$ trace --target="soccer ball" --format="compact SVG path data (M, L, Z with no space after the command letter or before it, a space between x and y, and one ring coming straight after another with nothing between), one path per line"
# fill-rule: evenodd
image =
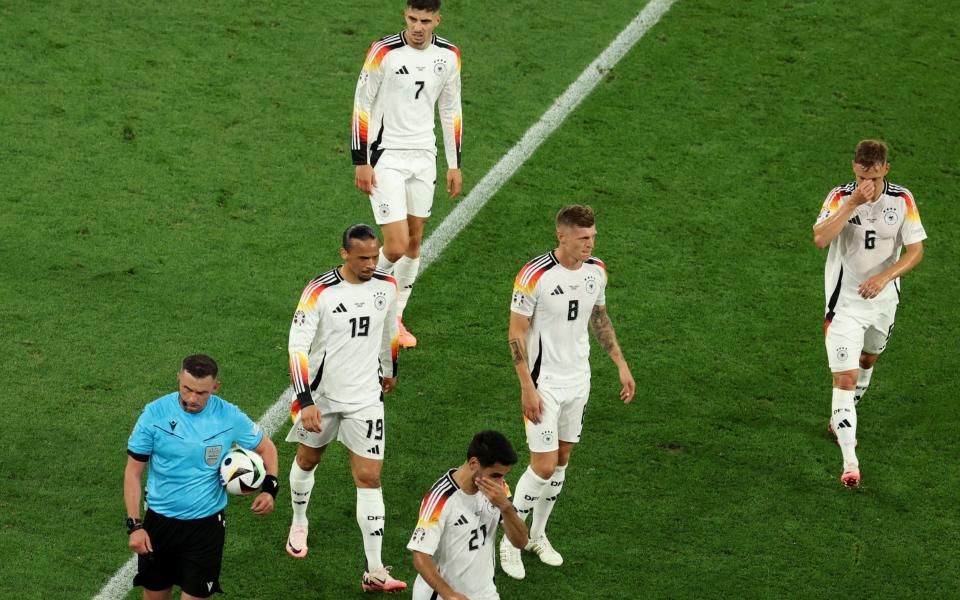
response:
M266 471L262 458L255 452L238 447L233 447L221 463L219 476L221 485L225 486L227 493L243 495L257 491L262 485L265 479Z

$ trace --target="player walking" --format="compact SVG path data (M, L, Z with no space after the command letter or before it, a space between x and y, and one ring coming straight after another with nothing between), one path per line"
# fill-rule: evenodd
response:
M545 533L546 524L564 484L566 468L573 448L580 438L590 387L588 322L601 346L617 366L622 387L620 398L625 404L633 401L635 382L622 353L605 306L606 269L602 262L591 255L596 237L595 217L591 207L571 205L560 210L556 219L558 248L532 260L519 272L514 285L509 330L509 342L522 393L522 407L531 462L516 486L513 502L522 518L533 511L529 543L524 548L537 554L544 563L554 566L562 565L563 558L552 546ZM521 579L526 575L519 551L505 537L500 546L501 566L510 577Z
M434 106L439 108L447 164L446 189L451 198L456 197L462 189L461 156L461 62L459 48L432 33L441 21L440 0L408 0L404 15L406 30L374 42L369 49L357 84L352 121L351 144L356 186L369 196L375 220L383 232L384 244L379 256L378 269L395 274L399 286L398 315L401 347L416 347L417 339L402 325L402 315L418 273L420 249L424 226L431 213L436 175L436 140L434 132Z
M467 451L467 461L458 468L450 470L435 483L422 502L417 526L407 547L413 554L414 565L419 574L414 584L413 600L431 600L439 597L448 600L495 600L499 599L494 580L494 554L495 536L498 525L502 520L506 537L519 547L527 544L527 529L508 498L504 477L517 461L517 455L509 441L500 432L487 430L475 435Z
M336 439L348 447L351 470L357 488L356 517L362 533L367 566L361 582L364 591L394 591L406 588L406 584L391 577L381 558L385 513L380 477L386 442L382 393L389 393L396 385L397 334L396 323L396 281L375 267L378 254L377 236L371 226L360 224L349 227L344 233L340 254L344 264L313 279L304 290L293 318L288 343L291 375L296 396L292 406L293 426L285 440L297 443L297 452L290 471L293 519L286 546L287 552L298 559L307 555L308 520L306 512L314 482L314 471L328 444Z
M913 196L907 189L888 182L885 178L889 171L886 145L880 141L864 140L857 145L852 163L856 180L832 190L826 198L814 228L814 241L819 249L829 245L825 269L825 341L832 378L832 415L827 429L836 435L844 462L841 482L849 487L859 486L861 479L858 460L856 455L857 405L870 384L874 364L887 345L894 326L896 310L900 297L900 277L914 268L923 258L923 241L926 237Z

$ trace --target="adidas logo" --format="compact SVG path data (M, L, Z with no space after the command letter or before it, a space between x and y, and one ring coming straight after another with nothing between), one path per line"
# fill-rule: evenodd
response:
M844 419L838 424L837 428L848 428L852 426L848 420Z
M561 286L557 285L555 289L551 292L550 296L559 295L563 295L564 293Z
M347 310L343 303L339 303L337 307L333 309L332 313L343 313L347 312Z
M400 75L405 74L409 74L409 72L406 66L403 66L399 69L394 73Z
M457 520L454 524L456 526L466 525L468 522L465 516L461 514Z
M384 535L384 530L385 529L381 528L369 534L372 536L376 536L381 537Z
M854 216L854 217L848 220L848 224L849 223L857 225L861 225L862 224L858 214Z
M373 454L378 455L380 454L380 450L379 445L375 445L374 447L368 449L367 452L369 454Z

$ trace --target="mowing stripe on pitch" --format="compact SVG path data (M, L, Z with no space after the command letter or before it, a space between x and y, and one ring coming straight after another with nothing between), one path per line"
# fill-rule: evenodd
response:
M487 202L516 172L536 150L563 122L600 81L669 9L676 0L651 0L603 52L596 58L523 136L494 166L440 224L423 244L421 250L421 272L436 260L453 239L461 232ZM136 572L136 557L132 557L100 591L93 600L121 600L132 590L132 580ZM293 387L288 387L258 422L267 436L272 437L288 417L288 408L293 396Z

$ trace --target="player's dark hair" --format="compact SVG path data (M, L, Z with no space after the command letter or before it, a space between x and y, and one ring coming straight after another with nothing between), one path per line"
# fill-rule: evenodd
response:
M557 213L556 220L556 224L559 229L560 226L583 227L592 227L595 223L595 217L593 209L589 206L573 204L564 207Z
M854 162L867 169L877 166L884 166L887 162L887 147L885 143L880 140L867 140L859 141L855 150Z
M467 458L476 457L479 461L482 467L490 467L497 463L506 466L512 466L518 461L518 457L510 442L502 433L492 430L485 430L476 434L471 442L467 452Z
M441 5L441 0L407 0L407 7L416 10L423 10L431 12L439 12Z
M372 227L366 224L353 224L345 230L343 234L342 245L342 249L349 251L352 244L352 240L364 240L377 239L376 233Z
M206 355L199 354L184 357L182 364L182 370L199 379L210 377L216 378L218 374L218 365L214 359Z

